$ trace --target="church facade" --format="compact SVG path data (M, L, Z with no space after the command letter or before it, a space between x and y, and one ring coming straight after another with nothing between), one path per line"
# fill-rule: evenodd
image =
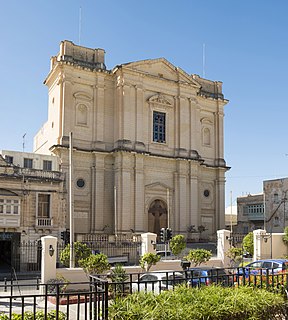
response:
M174 234L187 234L187 230L198 229L208 238L215 236L217 230L225 227L225 172L229 169L224 159L224 134L223 129L224 107L228 101L224 98L221 82L208 80L195 75L190 75L163 58L139 61L119 65L108 71L105 65L105 51L101 49L91 49L76 45L69 41L62 41L57 56L51 58L50 71L45 81L49 91L48 112L48 119L34 138L34 153L56 154L60 159L60 168L66 175L66 185L68 189L69 163L69 134L73 142L73 201L75 232L76 236L105 232L113 234L152 232L159 234L161 227L170 227Z

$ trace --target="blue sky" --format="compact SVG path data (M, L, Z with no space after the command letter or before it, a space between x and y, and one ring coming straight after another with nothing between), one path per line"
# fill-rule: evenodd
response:
M0 81L1 94L0 109L0 149L17 150L22 151L23 136L26 132L25 143L25 151L32 151L33 136L47 119L47 88L42 84L49 71L49 58L58 53L60 41L67 39L79 44L79 16L81 6L81 45L93 48L102 47L106 52L106 65L109 70L116 65L137 60L164 57L176 66L180 67L187 72L203 75L203 44L205 44L205 78L223 81L223 92L230 101L225 110L225 157L227 164L232 169L227 173L226 192L226 203L230 205L230 192L234 203L237 196L262 192L262 181L287 176L288 157L287 134L287 91L286 77L288 69L288 45L287 41L288 21L287 17L288 2L283 0L271 1L266 0L242 1L221 0L189 1L156 0L137 1L133 0L77 1L47 1L31 0L24 2L10 0L1 3L0 18L0 36L1 40L0 61L1 76Z

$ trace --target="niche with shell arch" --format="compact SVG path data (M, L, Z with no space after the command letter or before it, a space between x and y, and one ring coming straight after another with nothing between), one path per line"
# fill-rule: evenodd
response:
M86 105L82 103L79 103L76 108L76 124L78 125L87 126L88 122L88 109Z
M83 126L88 126L89 116L89 107L92 100L92 98L86 93L82 92L78 92L74 94L75 101L76 121L76 125Z
M210 129L206 127L203 130L203 144L206 146L210 146L211 144L211 136Z
M204 119L201 119L202 131L202 145L205 146L211 146L211 132L213 127L213 123L210 119L206 118L202 118Z

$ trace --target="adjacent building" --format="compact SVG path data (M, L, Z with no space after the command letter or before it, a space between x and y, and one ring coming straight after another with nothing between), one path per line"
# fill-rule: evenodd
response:
M105 51L101 49L92 49L76 45L69 41L62 41L58 55L51 58L51 67L45 82L48 88L49 99L48 106L48 119L34 139L34 153L51 154L59 157L59 168L69 179L69 146L73 148L72 175L74 207L74 219L76 238L81 239L82 235L106 232L113 234L133 232L140 233L149 231L159 234L160 228L169 226L176 233L186 233L189 226L204 227L203 236L215 237L217 230L225 227L225 208L224 204L225 174L228 168L224 159L224 134L223 130L224 108L228 101L224 98L221 82L208 80L188 73L163 58L139 61L119 65L108 71L105 65ZM69 224L68 214L65 224Z
M265 227L268 232L283 232L285 227L288 225L288 206L287 202L288 198L287 191L288 193L288 178L284 178L280 179L268 180L263 182L263 187L265 198Z
M2 151L2 155L0 155L0 271L10 269L11 266L20 270L20 264L25 264L25 270L29 269L33 269L33 264L39 263L41 254L34 249L38 246L30 246L33 251L26 252L20 249L21 244L25 243L28 247L33 244L37 244L42 236L51 235L58 237L60 232L66 229L66 224L65 218L66 214L66 196L64 188L64 173L57 171L52 171L53 168L57 168L57 160L54 156L25 153L10 151ZM49 168L37 168L40 164L45 166L49 162ZM32 161L25 161L30 158Z
M234 227L233 230L235 233L246 234L254 230L259 229L264 229L264 198L263 194L249 194L245 196L237 197L237 226Z
M264 229L268 232L282 233L288 224L287 202L288 198L287 196L288 188L288 178L282 178L280 179L276 179L263 181L263 193L259 194L243 196L237 198L237 226L233 227L234 232L242 234L247 234L247 233L257 229Z

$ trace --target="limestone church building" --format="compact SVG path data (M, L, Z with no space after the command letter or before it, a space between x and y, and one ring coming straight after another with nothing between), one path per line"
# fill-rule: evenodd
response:
M226 163L224 159L224 136L223 127L224 107L228 101L223 96L221 82L208 80L195 75L191 75L163 58L139 61L117 65L111 70L107 70L105 64L105 51L101 49L92 49L76 45L69 41L62 41L57 56L51 58L51 67L45 83L48 87L48 120L34 137L34 152L44 154L54 154L60 158L60 170L66 174L67 201L69 201L69 135L73 145L73 163L72 170L75 236L105 232L111 234L153 232L159 234L160 228L171 227L174 234L187 234L187 229L202 227L207 238L215 237L217 229L225 227L225 209L224 200ZM69 213L66 219L69 228Z

